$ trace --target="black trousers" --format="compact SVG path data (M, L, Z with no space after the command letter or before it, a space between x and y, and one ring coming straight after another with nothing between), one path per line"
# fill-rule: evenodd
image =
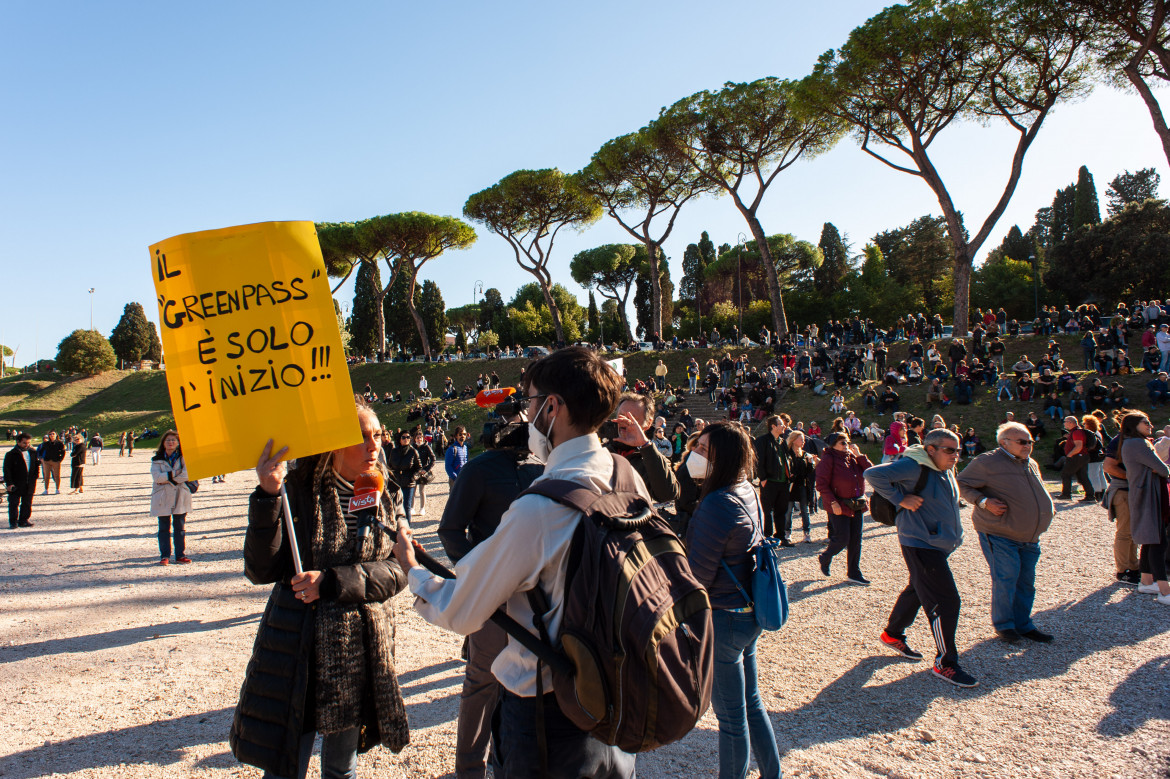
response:
M14 528L21 524L27 523L31 515L31 508L37 482L33 480L33 483L27 486L22 492L19 486L16 491L6 494L9 501L9 521L10 527Z
M787 510L789 490L787 482L780 482L768 480L761 490L761 509L763 514L764 530L765 535L769 537L779 537L783 532L783 537L787 538L790 534L790 527L786 529L782 528Z
M1061 471L1062 481L1062 495L1071 496L1072 478L1075 477L1084 491L1086 497L1093 497L1095 491L1088 476L1087 466L1089 462L1089 455L1083 452L1075 456L1066 457Z
M829 543L823 554L824 558L830 560L842 550L846 550L847 570L847 576L861 576L859 564L862 541L863 513L856 511L852 517L834 514L827 508L828 513L829 535Z
M904 639L906 629L912 624L921 608L929 619L937 650L937 661L940 666L957 666L958 653L955 640L961 601L948 561L948 555L940 550L903 546L901 550L909 572L909 583L899 596L890 614L886 632L892 637Z

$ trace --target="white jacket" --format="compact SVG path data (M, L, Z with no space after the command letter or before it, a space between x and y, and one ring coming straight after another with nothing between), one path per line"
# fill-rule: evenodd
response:
M188 480L185 464L181 456L174 467L163 457L157 457L151 461L151 475L153 483L153 489L151 497L150 516L155 517L189 513L192 506L192 495L186 484Z

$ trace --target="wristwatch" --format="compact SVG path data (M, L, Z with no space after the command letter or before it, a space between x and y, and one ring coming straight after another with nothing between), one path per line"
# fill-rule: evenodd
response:
M985 504L987 503L988 499L989 498L985 497L978 501L977 506L982 509L985 508Z

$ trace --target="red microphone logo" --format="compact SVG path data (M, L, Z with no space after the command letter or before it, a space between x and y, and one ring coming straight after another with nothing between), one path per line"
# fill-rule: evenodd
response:
M354 495L349 499L348 513L355 515L362 511L376 510L382 492L384 488L384 479L380 471L372 470L358 474L354 484Z

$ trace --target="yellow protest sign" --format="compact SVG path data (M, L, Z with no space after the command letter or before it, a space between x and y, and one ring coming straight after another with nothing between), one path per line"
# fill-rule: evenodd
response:
M266 440L275 439L277 448L288 445L290 459L349 446L362 440L331 292L313 222L271 222L179 235L150 246L151 266L156 288L169 394L189 475L193 479L255 467Z

